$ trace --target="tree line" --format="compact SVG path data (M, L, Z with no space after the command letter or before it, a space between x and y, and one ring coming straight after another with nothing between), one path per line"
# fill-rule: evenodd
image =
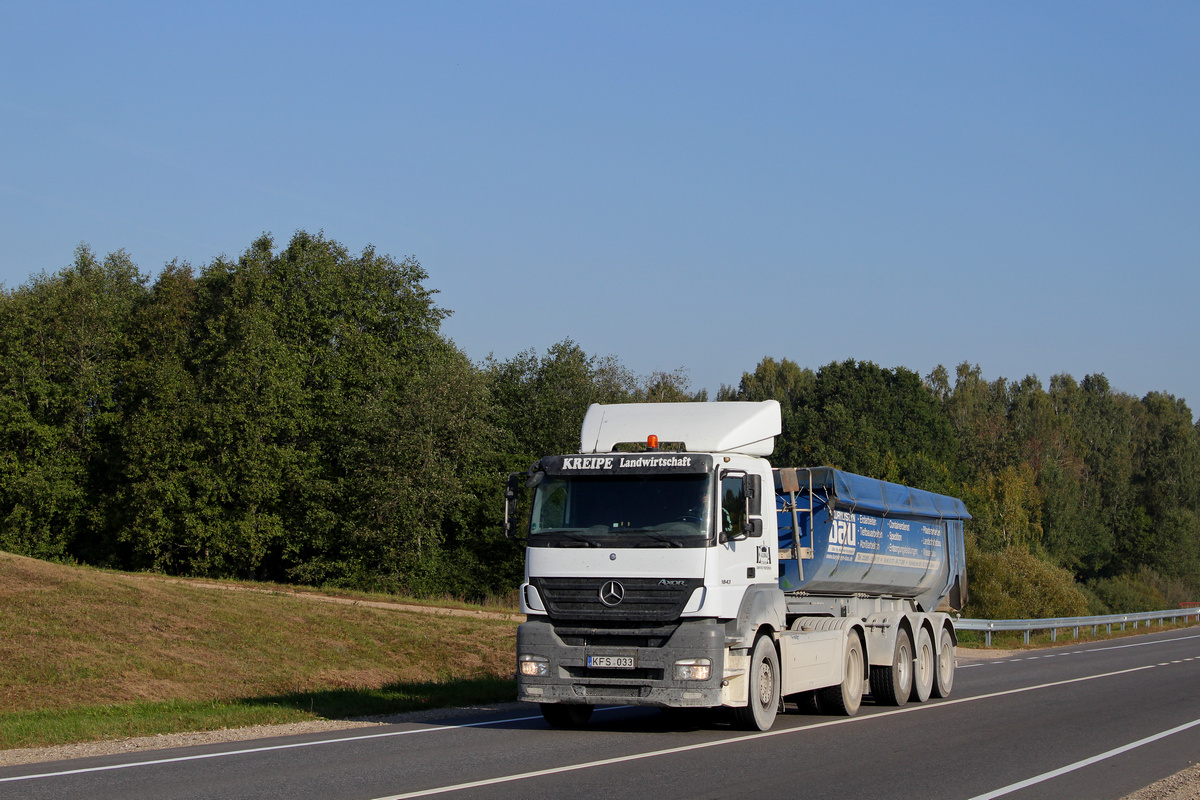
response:
M953 377L941 365L923 378L903 367L888 370L868 362L835 362L816 370L766 358L734 388L723 387L717 399L779 399L783 409L783 433L774 458L780 463L837 465L846 470L961 497L974 517L967 525L968 573L973 600L969 612L988 618L1063 616L1155 609L1200 598L1200 430L1184 400L1156 391L1140 399L1113 390L1104 375L1055 375L1046 387L1033 375L1018 381L986 380L977 365L959 364Z
M118 568L474 598L509 593L522 577L522 549L501 536L502 476L548 453L576 451L582 416L591 402L706 401L706 392L690 390L685 369L637 376L615 358L590 355L568 338L547 349L474 363L440 331L444 318L419 262L366 251L356 254L320 235L297 232L283 248L264 235L236 259L220 257L198 270L172 261L151 282L122 250L100 258L81 245L70 266L0 293L0 550ZM1008 617L1134 610L1195 598L1200 582L1200 433L1184 400L1156 392L1139 399L1112 390L1103 375L988 381L969 363L921 375L851 360L813 369L766 357L735 386L722 386L716 399L780 400L784 425L773 460L778 465L827 465L962 497L975 518L968 526L973 614Z

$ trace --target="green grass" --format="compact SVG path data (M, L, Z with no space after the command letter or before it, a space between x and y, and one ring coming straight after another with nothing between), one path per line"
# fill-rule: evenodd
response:
M442 682L389 684L375 689L340 689L218 701L165 701L77 707L56 710L24 711L0 715L0 749L50 745L261 725L272 725L323 719L345 719L384 716L408 711L515 701L516 692L514 679L480 678Z
M0 749L308 719L380 715L415 709L512 700L516 619L442 615L323 602L287 591L237 591L254 585L232 584L229 591L151 576L66 566L0 553L0 722ZM408 603L408 599L371 595L370 600Z
M356 590L333 586L308 586L236 579L180 578L148 573L143 573L139 577L171 583L212 584L232 589L243 589L255 592L295 596L316 596L353 600L376 601L441 609L459 609L514 614L519 614L519 589L514 589L503 596L488 596L480 602L469 602L447 595L435 598Z

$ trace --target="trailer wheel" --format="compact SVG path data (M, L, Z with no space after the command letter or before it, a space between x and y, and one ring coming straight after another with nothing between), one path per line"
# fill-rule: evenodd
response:
M734 708L732 711L735 724L742 729L766 731L770 729L775 719L780 701L780 680L778 656L771 638L765 635L758 638L753 649L749 674L748 701L746 707Z
M935 697L944 698L949 696L954 682L955 664L955 646L949 630L943 627L939 637L936 671L936 677L932 692Z
M900 706L907 702L911 691L913 678L913 650L911 638L907 631L901 629L897 635L896 642L891 665L875 666L870 667L870 683L872 696L877 704Z
M543 717L552 727L564 729L578 728L586 725L593 712L593 706L585 704L569 704L541 703L540 707Z
M918 635L914 664L913 685L911 698L919 702L924 702L928 700L931 694L935 680L936 657L931 636L928 629L922 626Z
M864 660L862 646L857 635L850 633L846 648L844 678L840 685L819 689L816 693L817 706L821 713L853 716L858 712L863 694L864 674Z

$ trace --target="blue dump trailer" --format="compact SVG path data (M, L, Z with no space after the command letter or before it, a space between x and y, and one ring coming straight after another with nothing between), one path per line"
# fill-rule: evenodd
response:
M517 632L518 698L538 705L552 726L584 725L596 704L643 705L671 708L727 708L738 726L766 731L782 708L816 708L826 713L855 714L863 700L890 706L948 696L954 681L956 634L948 610L961 608L967 599L962 525L970 516L960 500L827 468L774 468L768 460L782 425L777 401L756 403L684 403L593 405L585 415L578 453L547 455L508 481L505 529L517 534L516 509L525 506L526 576L521 589L521 610L528 616Z
M971 517L960 499L824 467L774 470L780 572L778 585L786 593L804 593L830 596L864 594L911 598L920 610L935 611L945 601L950 608L960 609L966 602L966 577L962 522Z

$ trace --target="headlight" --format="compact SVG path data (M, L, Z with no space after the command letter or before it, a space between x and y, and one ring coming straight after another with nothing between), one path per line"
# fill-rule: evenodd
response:
M683 680L706 681L711 677L711 660L707 658L695 658L676 661L674 668L674 676L676 680Z
M534 677L544 677L549 675L549 663L547 658L533 655L520 655L518 659L518 670L520 675Z

